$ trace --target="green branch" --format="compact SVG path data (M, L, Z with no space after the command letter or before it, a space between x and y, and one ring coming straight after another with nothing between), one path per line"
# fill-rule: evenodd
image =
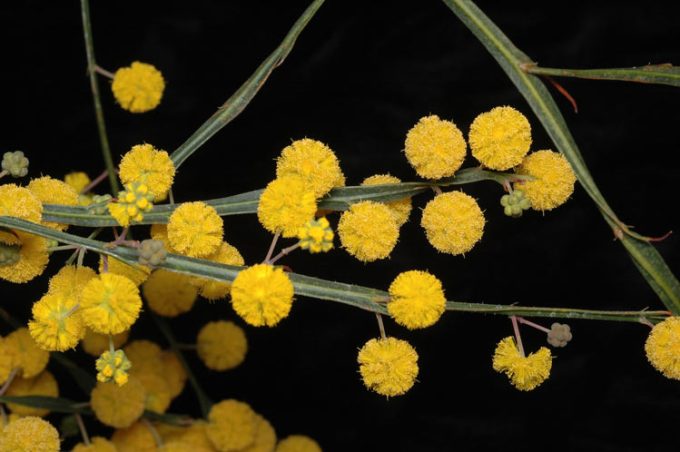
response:
M275 68L281 65L292 49L299 35L324 2L324 0L314 0L295 23L279 46L265 59L247 81L202 125L178 148L172 153L171 158L177 168L194 152L212 137L216 133L240 114L255 96L267 80Z
M638 322L642 320L657 321L667 317L669 313L665 311L603 311L562 308L538 307L525 307L514 305L491 305L476 303L451 302L447 302L447 310L463 312L506 315L520 315L568 319L583 319ZM292 273L288 273L293 284L296 295L341 303L372 312L387 314L384 302L390 297L386 291L350 284L343 283ZM81 246L97 253L111 256L130 264L136 264L138 259L138 250L125 247L108 248L106 243L55 230L20 219L0 216L0 225L38 235L64 243ZM168 270L218 281L231 282L243 267L219 264L214 262L177 255L169 254L161 267Z
M534 63L521 66L524 71L532 74L565 77L570 77L597 80L611 80L635 82L649 84L660 84L680 87L680 68L674 66L670 64L648 65L639 67L627 68L591 69L564 69L540 67Z
M96 71L95 72L96 64L90 15L89 0L81 0L81 11L87 59L87 70L89 77L91 90L93 97L95 112L102 152L113 196L116 197L120 187L119 186L110 148L104 117Z

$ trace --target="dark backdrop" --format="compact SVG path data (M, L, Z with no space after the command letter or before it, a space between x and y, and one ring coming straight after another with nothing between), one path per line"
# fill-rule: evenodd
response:
M207 371L193 355L189 360L213 398L244 399L271 421L281 436L299 432L311 435L329 451L364 450L433 451L456 450L533 450L636 451L675 450L680 393L678 383L665 379L647 363L642 346L649 329L643 325L580 321L570 323L576 337L567 348L557 350L551 378L534 392L520 393L490 367L495 342L512 332L507 318L449 313L432 328L411 333L387 320L387 332L410 341L421 355L419 381L407 395L387 400L363 388L356 368L357 347L378 334L375 318L368 313L329 302L299 298L289 318L273 329L246 328L251 349L243 366L224 375ZM553 146L526 103L485 50L444 4L438 1L373 2L328 0L303 33L288 60L274 74L244 113L213 138L179 170L174 191L179 201L212 198L260 188L274 177L274 158L291 140L307 136L327 142L336 152L351 185L370 175L388 171L408 181L416 178L401 152L406 131L422 116L431 113L452 119L466 132L476 114L502 104L514 105L531 119L535 150ZM501 188L490 182L463 188L479 199L488 221L483 240L465 258L438 254L427 242L419 226L420 210L429 196L415 198L413 213L390 260L364 265L338 249L325 256L294 255L284 261L297 272L385 289L399 272L414 268L429 269L443 280L449 300L611 309L663 308L580 186L566 205L544 215L533 212L518 220L504 217L498 204ZM111 71L136 59L156 65L167 79L167 90L159 109L144 115L132 115L115 106L106 79L100 79L109 133L116 161L130 146L145 141L172 152L249 76L277 45L308 2L188 1L91 1L97 62ZM78 1L4 2L0 8L2 120L0 128L0 151L23 149L31 159L31 174L63 175L75 169L95 174L103 169L87 78ZM562 79L563 84L580 103L577 115L558 94L557 100L595 178L614 210L641 233L660 234L678 227L678 90L670 87ZM576 1L553 3L480 1L479 5L523 51L543 65L561 67L618 67L680 61L677 2ZM225 217L225 238L239 248L250 264L262 259L271 238L253 216ZM227 302L200 302L190 314L171 322L181 341L192 342L200 326L211 318L236 318ZM46 279L19 287L0 282L2 305L23 320L46 285ZM657 245L675 273L680 272L678 236ZM171 411L199 414L189 387L172 405ZM143 318L133 329L133 336L162 340L151 322ZM527 329L523 337L530 350L544 344L543 334ZM57 368L64 395L83 399ZM49 270L55 272L63 257L55 256Z

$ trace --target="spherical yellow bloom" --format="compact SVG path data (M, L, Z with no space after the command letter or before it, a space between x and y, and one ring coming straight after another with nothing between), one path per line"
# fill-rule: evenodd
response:
M157 369L153 371L147 367L140 372L136 372L134 375L142 384L146 391L145 409L158 413L164 413L168 408L171 402L171 396L168 384L165 380L165 376L158 373L161 369Z
M161 100L165 86L165 82L161 73L151 64L135 61L128 67L123 67L118 69L115 73L111 86L113 94L116 100L122 108L133 113L144 113L157 107Z
M192 257L205 257L215 252L222 242L223 234L223 221L214 208L202 202L191 202L181 204L170 216L167 228L168 238L173 249L182 254Z
M170 350L164 350L161 354L162 369L161 374L165 379L168 389L171 398L175 398L183 391L188 377L185 370L174 351Z
M223 452L233 451L237 451L249 446L254 443L257 427L257 414L252 410L248 404L232 399L228 399L220 402L212 406L208 416L208 424L206 427L206 433L211 442L216 449Z
M532 353L526 357L521 354L516 345L513 337L506 337L499 342L496 348L493 358L493 370L505 373L516 388L523 391L533 390L542 383L549 377L552 364L552 357L550 351L546 347L542 347L536 352Z
M31 180L27 187L43 204L55 204L73 206L78 205L78 193L68 184L60 180L52 178L48 176L44 176L39 178ZM61 230L67 229L68 225L50 222L43 222L43 225L54 229Z
M68 185L72 187L77 193L81 193L85 187L89 185L91 181L88 175L84 172L71 172L65 176L64 181Z
M36 376L31 378L15 378L4 395L13 397L32 396L40 396L59 397L59 391L57 383L54 377L49 371L46 370ZM31 416L44 417L49 413L49 409L38 408L12 403L7 403L7 407L15 414L23 416Z
M109 273L105 273L89 281L83 288L80 305L81 316L86 325L97 333L108 334L117 334L129 329L138 317L142 303L138 289L132 281L126 277Z
M275 452L322 452L322 450L318 443L310 437L303 435L291 435L286 438L281 440L276 447Z
M438 179L453 175L461 166L465 157L467 145L462 133L453 122L441 119L434 114L420 119L418 123L408 132L405 143L405 153L408 160L419 176L428 179Z
M167 224L152 224L150 230L150 235L152 239L161 241L168 253L177 253L177 251L173 249L168 237Z
M119 168L119 176L123 184L130 184L134 182L141 182L147 185L150 191L154 196L154 201L160 201L165 199L172 185L176 170L174 164L165 150L158 150L151 145L147 143L133 146L122 158Z
M327 219L323 217L317 220L314 219L310 220L298 230L297 237L300 241L299 243L301 248L309 250L312 253L326 252L332 249L334 234Z
M438 195L428 203L423 211L421 222L421 226L425 229L428 240L433 247L439 251L456 255L465 253L471 250L482 237L485 223L485 218L475 199L461 192L457 191Z
M161 356L162 356L162 350L156 343L146 340L134 340L124 347L124 352L133 365L131 373L134 375L138 372L142 372L146 370L154 371L158 371L163 368Z
M247 340L243 329L232 322L228 321L214 321L206 324L199 332L197 338L197 352L199 357L208 368L219 371L224 371L236 367L242 363L245 358L247 350Z
M399 227L406 223L410 215L412 208L411 197L383 203L390 209ZM387 174L378 174L367 178L360 184L363 186L367 186L389 184L396 184L401 182L400 178Z
M325 195L341 181L344 181L344 176L340 168L338 160L333 151L325 144L316 140L306 138L297 140L285 147L277 161L277 178L294 175L301 178L307 190L313 191L315 197L319 198Z
M562 154L548 150L540 150L528 155L517 170L518 174L533 176L533 180L514 183L515 187L523 191L525 196L530 200L533 209L543 211L553 209L565 203L573 192L576 177L569 163Z
M110 256L108 258L108 272L126 277L132 281L137 287L147 280L151 272L150 267L139 265L131 265ZM103 258L100 256L99 265L99 273L104 273Z
M116 430L112 435L111 440L114 444L118 452L157 452L158 450L155 438L151 430L147 424L139 420L128 427Z
M288 315L292 305L294 292L293 284L281 268L277 268L267 264L258 264L239 272L232 285L232 304L235 311L248 323L254 326L274 326L282 319Z
M79 301L84 287L90 280L97 276L94 270L85 266L68 265L63 267L53 276L49 279L48 293L53 294L62 294L69 298L73 298Z
M129 374L128 372L131 367L131 363L125 354L123 350L107 350L102 353L100 357L96 361L95 365L97 372L97 381L105 383L112 381L121 386L127 383L129 379Z
M210 301L221 299L230 294L231 290L231 282L220 281L204 278L194 278L191 282L199 288L199 294ZM228 265L243 266L245 262L242 256L238 250L224 241L216 251L205 259L215 262Z
M308 221L313 218L317 208L314 192L307 186L302 178L292 175L280 177L269 183L260 196L257 213L260 222L264 228L273 233L281 231L282 236L288 238L296 236L299 229Z
M370 201L364 201L352 205L349 210L345 211L341 216L338 226L339 237L342 245L351 255L364 262L369 262L388 257L395 246L399 235L399 228L393 215L386 205Z
M446 301L441 283L435 276L423 271L413 270L399 274L389 287L390 300L387 305L387 310L397 323L411 329L423 328L433 325L441 316L445 310Z
M532 141L530 124L526 117L514 108L507 106L500 106L477 116L471 125L469 135L469 141L472 154L481 164L488 168L501 171L509 169L519 165L524 157L528 152Z
M0 337L0 386L6 382L14 367L14 356L11 352L11 347L7 345L4 338Z
M256 428L254 441L251 445L239 450L239 452L273 452L277 439L275 430L268 421L261 416L256 414Z
M213 451L215 450L206 433L207 422L200 420L196 420L188 427L175 427L168 429L168 424L159 424L157 429L165 441L178 441L182 443L188 444L194 447L199 451Z
M85 327L76 308L77 304L76 298L58 292L45 294L41 299L34 303L32 310L33 319L29 322L28 327L31 335L38 345L45 350L52 351L64 351L74 348L85 335Z
M91 407L97 418L106 425L117 428L124 428L129 426L134 422L141 417L145 408L146 396L146 391L140 381L132 375L124 386L119 386L112 382L104 383L99 381L91 394Z
M22 378L31 378L41 373L47 365L49 358L49 352L42 350L31 336L27 328L18 328L5 338L5 348L6 352L12 355L13 362L13 366L22 369Z
M151 275L142 287L142 292L151 310L160 315L168 317L175 317L191 310L198 295L198 289L191 284L193 277L161 269L156 269Z
M93 356L99 356L105 351L109 350L109 335L97 333L87 329L81 343L82 347L85 352ZM129 330L112 336L114 349L118 349L128 340L129 334Z
M42 216L42 203L29 189L12 184L0 185L0 216L7 216L14 217L30 221L36 223L40 223Z
M143 221L144 213L152 210L154 195L150 190L146 183L139 181L135 181L125 185L125 190L118 193L118 202L110 202L107 206L108 211L121 226L126 227L133 221L138 222Z
M672 379L680 380L680 317L674 316L668 318L654 326L647 339L645 345L645 351L648 359L652 365L666 377Z
M27 451L36 452L58 452L60 448L59 432L49 423L38 417L29 416L18 419L11 422L5 426L0 435L0 451L15 452Z
M49 260L48 247L48 242L42 237L20 231L9 232L0 230L0 261L4 262L0 267L0 278L14 283L24 283L29 281L42 274Z
M418 374L418 356L415 350L408 342L391 337L379 339L370 339L360 350L358 356L359 370L366 387L386 397L401 395L407 392L413 385Z
M74 448L72 452L118 452L118 450L114 444L108 440L102 437L94 437L90 439L90 445L86 445L83 443L78 443Z

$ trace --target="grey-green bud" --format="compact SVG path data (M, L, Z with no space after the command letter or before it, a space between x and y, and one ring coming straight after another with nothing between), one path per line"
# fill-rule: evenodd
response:
M153 267L156 267L163 263L167 255L167 252L164 247L163 242L159 240L148 239L141 242L139 249L139 257L138 262L142 265Z
M103 215L108 213L108 204L111 200L112 196L108 194L103 195L94 195L92 198L92 203L87 206L87 210L92 213L99 215Z
M549 344L555 347L562 347L566 346L569 341L573 338L569 325L556 323L553 323L549 333L547 333L547 340Z
M2 170L13 177L17 178L25 176L28 173L29 161L24 155L23 151L16 151L12 152L6 152L4 153L1 165Z

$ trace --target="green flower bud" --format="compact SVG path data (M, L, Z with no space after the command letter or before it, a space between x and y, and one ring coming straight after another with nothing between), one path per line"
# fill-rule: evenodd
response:
M167 255L167 253L164 247L163 242L159 240L149 239L142 241L139 250L139 257L138 262L142 265L153 267L156 267L163 263Z
M24 155L23 151L16 151L12 152L6 152L4 153L1 165L2 170L13 177L17 178L25 176L28 172L29 160Z

